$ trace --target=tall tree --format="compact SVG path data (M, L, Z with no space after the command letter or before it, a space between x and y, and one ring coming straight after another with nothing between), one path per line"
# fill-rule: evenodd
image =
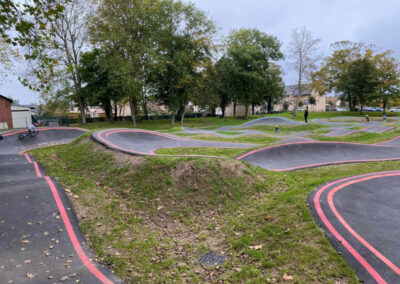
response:
M1 38L0 39L0 85L2 82L9 74L14 72L14 64L15 60L19 60L20 58L19 52L11 47L6 41L5 39Z
M296 71L298 76L297 83L297 88L298 94L301 94L304 88L304 84L311 79L311 74L317 67L316 65L320 57L317 53L318 51L318 44L320 43L320 39L316 39L312 36L311 32L306 29L306 27L301 27L303 28L297 29L297 28L292 31L291 40L289 43L289 57L292 61L291 63L293 67ZM293 112L293 115L296 116L297 112L298 104L300 99L300 95L298 95L296 101Z
M276 61L282 59L284 54L280 51L281 43L274 37L266 34L255 29L241 29L231 33L228 38L227 43L227 52L226 56L230 63L229 85L240 103L244 105L246 109L245 116L247 118L249 105L260 102L260 93L259 91L263 84L265 79L265 75L272 61Z
M376 79L377 72L376 68L371 59L367 58L362 58L354 61L350 64L348 72L349 84L349 93L354 94L358 101L360 108L361 113L363 112L363 108L365 105L366 101L371 100L371 98L377 89L378 83Z
M29 55L31 59L35 60L35 64L32 64L32 72L35 76L35 79L30 78L26 78L23 82L38 90L42 90L45 94L47 89L52 89L51 84L57 80L54 76L63 76L65 80L70 80L74 89L74 98L80 110L82 123L86 123L85 110L85 102L82 93L82 80L78 68L80 60L80 53L85 48L88 39L87 28L87 22L91 12L89 2L82 0L68 0L63 10L54 21L42 23L43 27L40 27L35 30L43 29L43 31L47 31L49 35L47 41L43 43L40 56L35 56L36 49Z
M392 51L389 50L382 53L375 55L373 59L377 70L377 78L378 84L376 92L377 97L379 102L382 103L384 114L386 114L386 109L390 100L397 100L400 96L400 64L392 55Z
M158 21L162 23L162 28L158 38L157 58L157 62L154 66L153 79L156 87L158 99L167 106L172 115L172 124L176 113L181 124L183 124L185 112L185 108L190 100L192 92L197 80L201 79L201 70L205 68L210 63L211 55L211 39L215 32L215 27L213 22L208 19L207 15L192 4L187 4L180 1L165 1L164 16Z
M371 56L372 52L371 47L360 43L355 43L348 41L340 41L330 45L333 49L332 55L325 58L320 69L312 74L312 86L322 94L328 92L333 91L339 94L341 100L347 102L351 111L354 111L358 103L358 99L356 95L351 92L350 85L349 69L353 61L366 57Z
M91 36L93 43L98 46L108 54L109 59L106 63L109 70L113 70L113 76L118 79L123 91L125 97L129 99L133 125L136 126L136 117L141 97L146 95L145 87L148 74L148 66L151 66L155 48L156 48L160 30L166 14L165 7L170 1L152 0L101 0L90 26Z
M282 78L282 74L279 66L272 65L267 71L265 78L265 84L261 90L263 98L267 105L267 113L271 113L274 104L281 102L284 96L285 85Z

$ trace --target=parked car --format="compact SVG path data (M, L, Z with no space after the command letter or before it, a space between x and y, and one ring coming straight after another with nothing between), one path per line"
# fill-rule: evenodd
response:
M400 107L395 107L397 108L393 108L388 111L390 112L400 112Z

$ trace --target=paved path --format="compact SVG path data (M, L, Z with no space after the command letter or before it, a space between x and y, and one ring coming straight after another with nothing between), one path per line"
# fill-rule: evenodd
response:
M389 141L378 144L363 144L339 142L322 142L318 141L298 142L276 145L255 150L247 153L238 157L237 160L242 160L272 171L287 171L320 166L345 163L367 162L374 161L379 161L400 160L400 136Z
M309 195L308 202L311 212L317 223L325 231L326 235L331 243L354 269L361 280L365 283L400 283L400 227L399 223L400 217L399 203L400 199L400 171L392 171L367 174L336 180L320 187Z
M109 270L93 261L94 257L87 245L85 240L79 228L78 221L69 200L60 184L53 178L45 176L44 169L27 154L15 154L26 148L35 148L56 143L64 143L83 134L85 129L53 128L51 129L41 129L38 136L23 141L24 144L20 144L15 133L6 134L0 144L0 239L0 283L79 283L109 283L122 283L119 279L112 275Z
M210 147L233 148L248 148L256 146L256 144L244 143L237 143L223 142L199 140L195 140L157 132L137 129L110 129L92 133L92 137L93 139L109 148L132 154L141 155L156 155L155 151L160 148L191 147Z

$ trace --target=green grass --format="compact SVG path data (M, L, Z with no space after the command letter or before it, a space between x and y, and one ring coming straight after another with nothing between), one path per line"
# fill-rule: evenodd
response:
M313 220L308 210L306 201L308 193L320 185L334 179L351 175L399 168L400 162L340 165L285 173L270 172L241 162L215 159L148 157L129 157L125 163L121 160L125 155L108 151L95 151L94 144L86 135L71 144L41 149L33 151L34 157L44 165L48 175L57 177L61 183L80 198L71 200L80 218L80 225L90 244L101 261L109 266L128 283L165 283L178 282L201 283L253 283L282 282L284 273L293 277L293 283L333 283L337 281L348 283L358 283L353 270L331 246ZM218 269L202 267L195 261L201 254L210 250L226 254L229 260ZM252 249L251 246L261 246L259 250Z
M205 147L182 147L180 148L163 148L156 150L156 154L165 155L189 155L212 156L218 156L232 158L239 156L241 154L245 153L251 149L243 149L227 148Z
M216 131L217 133L225 135L229 135L233 136L243 134L243 132L239 132L225 131Z
M371 133L363 131L344 136L336 137L330 137L318 134L313 134L306 137L308 137L316 140L323 141L333 141L350 142L366 144L371 144L383 142L396 137L400 135L400 130L397 126L395 129L382 133Z
M224 142L247 143L264 144L271 144L280 140L280 139L277 138L260 135L254 134L256 135L249 135L238 137L221 137L210 134L192 134L180 133L175 135L183 137L188 137L192 139L201 140L215 141Z

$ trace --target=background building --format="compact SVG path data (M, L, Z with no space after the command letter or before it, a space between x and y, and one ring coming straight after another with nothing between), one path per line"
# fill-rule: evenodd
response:
M13 124L11 110L11 104L14 101L4 96L0 95L0 129L9 129L13 128Z

